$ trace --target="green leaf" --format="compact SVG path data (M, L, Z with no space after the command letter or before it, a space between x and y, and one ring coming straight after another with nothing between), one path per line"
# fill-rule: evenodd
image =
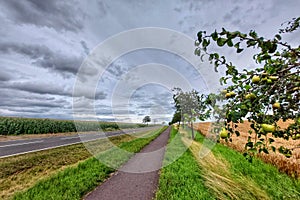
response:
M275 152L276 152L276 148L273 146L271 146L272 151Z
M278 34L276 34L275 37L279 40L281 40L281 36Z
M201 52L199 48L196 48L194 52L195 55L200 56L200 52Z
M200 42L202 39L202 31L199 31L197 35L199 42L202 43Z
M205 55L206 54L202 54L200 58L203 63L204 61L204 59L203 59Z
M210 41L206 39L203 39L202 46L204 48L206 48L210 43Z
M227 42L227 45L230 47L234 46L233 45L233 43L231 39L230 38Z
M218 38L217 41L217 45L220 46L224 46L225 42L226 44L226 39L224 38Z
M277 48L277 44L275 44L273 43L271 47L270 47L268 52L270 53L274 53L275 52Z
M267 154L269 154L269 151L265 148L263 148L262 151Z
M237 51L237 53L240 53L244 50L239 48L238 48Z
M215 41L218 39L218 35L215 29L215 32L211 34L212 39Z
M233 46L238 49L239 49L240 42L238 42Z
M249 36L250 36L255 39L257 38L257 33L255 31L251 30L249 34Z
M251 87L251 86L247 84L247 85L244 86L244 87L247 91L252 88Z
M222 33L221 31L220 35L225 35L227 33L226 29L222 28Z

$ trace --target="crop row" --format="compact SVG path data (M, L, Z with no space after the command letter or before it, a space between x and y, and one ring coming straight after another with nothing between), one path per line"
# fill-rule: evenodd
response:
M117 130L121 128L134 128L139 127L144 125L141 124L124 124L126 123L121 124L113 122L109 122L79 121L74 122L73 120L65 120L45 119L23 118L4 117L0 117L0 135L9 135L30 134L34 134L57 133L70 132L97 131L101 130L105 131L112 130Z

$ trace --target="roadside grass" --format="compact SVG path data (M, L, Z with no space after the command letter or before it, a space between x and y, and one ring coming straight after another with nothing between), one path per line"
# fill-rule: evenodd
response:
M242 154L231 149L221 144L216 144L212 149L212 153L219 159L225 160L228 164L228 169L230 173L234 180L240 180L236 183L247 185L247 180L250 180L256 184L251 183L250 185L256 186L265 191L270 199L300 199L300 180L296 180L283 173L280 173L276 167L266 163L256 158L253 158L253 162L249 163ZM204 140L204 136L200 134L196 134L196 141L202 143ZM246 190L247 189L251 191L251 186L246 186Z
M169 142L167 147L163 164L165 167L161 169L158 189L156 193L156 200L177 199L215 199L213 194L207 188L201 175L201 170L199 167L190 150L185 147L181 140L181 137L175 137L178 133L177 128L176 130L173 125L171 132ZM174 162L172 162L180 153L185 152Z
M74 199L81 199L86 193L90 191L97 186L107 178L109 174L115 171L115 169L109 167L100 162L97 158L92 157L85 160L73 166L68 167L46 178L39 181L34 186L27 190L16 194L12 199L31 199ZM156 138L159 134L163 132L166 128L162 128L159 130L155 131L154 130L155 134L152 132L150 137L144 137L136 139L130 140L120 140L118 146L122 149L131 152L138 152L146 145ZM99 155L100 156L107 156L114 159L114 164L120 166L128 160L133 154L126 154L129 156L118 156L119 151L110 150L106 152ZM129 137L126 135L122 137Z
M210 153L208 146L204 145L200 142L194 141L188 138L183 138L183 142L188 145L199 165L203 170L202 176L205 181L205 185L212 190L213 190L218 200L219 199L245 199L243 200L252 199L259 199L264 200L270 199L265 191L260 188L252 179L237 174L233 175L230 171L230 166L228 162L223 158L219 156L215 156L211 151ZM180 130L181 133L186 131Z
M48 177L69 166L76 165L80 161L84 160L91 157L91 153L87 150L85 145L89 145L90 148L96 149L100 152L108 148L112 143L116 145L133 140L137 137L145 137L154 133L147 131L148 132L139 132L129 135L128 134L111 137L109 139L111 143L106 142L108 140L101 139L89 142L86 144L78 144L62 147L16 156L4 158L0 159L0 199L10 199L16 191L22 191L34 185L38 181Z

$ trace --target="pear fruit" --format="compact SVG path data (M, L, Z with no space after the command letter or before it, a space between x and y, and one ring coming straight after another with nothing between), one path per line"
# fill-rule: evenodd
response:
M256 83L260 82L260 77L256 75L252 77L252 83Z
M228 132L225 128L222 128L221 132L220 130L220 136L223 140L224 139L228 137Z
M272 105L273 109L279 109L281 106L279 102L276 102Z
M274 132L275 130L275 126L274 125L266 124L261 124L261 128L266 132Z

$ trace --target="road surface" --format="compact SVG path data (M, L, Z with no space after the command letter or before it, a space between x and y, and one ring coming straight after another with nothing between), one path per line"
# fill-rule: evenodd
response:
M8 157L32 152L38 151L65 146L66 146L83 142L86 142L95 140L109 136L113 136L117 135L128 134L145 131L153 129L157 129L157 127L144 127L146 128L129 129L125 129L118 131L107 132L106 135L103 133L89 133L77 135L65 136L57 136L45 138L30 139L22 140L14 140L10 141L0 142L0 158Z

